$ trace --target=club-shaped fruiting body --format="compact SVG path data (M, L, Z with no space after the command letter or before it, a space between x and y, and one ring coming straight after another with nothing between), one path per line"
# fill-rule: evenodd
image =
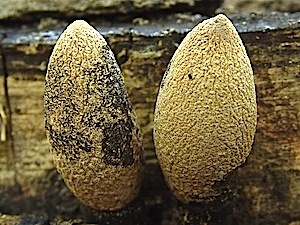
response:
M140 188L142 168L142 150L141 137L134 112L127 93L121 73L113 54L103 37L92 27L84 21L78 20L69 25L59 38L50 57L45 80L45 92L44 96L46 132L57 169L68 187L81 202L90 207L99 210L115 210L123 207L137 197Z
M169 186L178 199L184 202L199 202L203 200L212 199L220 194L213 186L218 182L222 182L231 172L244 163L251 150L255 132L257 114L255 89L252 68L244 46L237 32L231 22L223 15L218 15L199 24L188 33L174 54L163 77L157 99L154 119L155 123L154 134L156 153L165 178Z

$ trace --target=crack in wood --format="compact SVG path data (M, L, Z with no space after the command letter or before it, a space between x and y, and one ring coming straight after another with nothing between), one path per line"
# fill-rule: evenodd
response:
M2 61L3 75L4 100L5 102L3 108L3 110L1 110L1 120L2 118L1 125L1 141L5 141L7 150L8 151L7 153L8 165L13 164L14 159L15 157L14 144L12 132L12 114L9 95L8 90L8 82L7 82L9 74L8 74L6 57L5 53L3 49L2 41L5 37L5 35L3 35L0 41L0 52Z

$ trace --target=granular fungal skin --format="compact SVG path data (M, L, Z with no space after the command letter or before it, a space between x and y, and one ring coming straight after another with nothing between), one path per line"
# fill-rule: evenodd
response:
M199 24L186 36L174 54L163 78L157 99L154 120L155 124L154 137L156 153L166 180L176 197L185 203L192 202L199 202L216 197L222 194L213 188L216 183L224 180L228 174L244 163L251 150L255 132L257 115L256 98L253 74L249 58L238 34L231 22L222 14Z
M127 93L120 70L112 52L104 39L97 31L84 21L78 20L68 26L56 43L49 61L46 77L44 100L45 102L46 132L57 169L70 189L79 200L90 207L99 210L115 210L123 207L137 197L140 188L142 168L142 149L141 136L134 112Z

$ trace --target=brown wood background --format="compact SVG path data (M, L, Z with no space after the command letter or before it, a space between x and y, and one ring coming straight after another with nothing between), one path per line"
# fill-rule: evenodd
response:
M103 32L117 59L122 70L126 86L138 117L143 135L146 162L145 175L141 196L145 206L137 206L143 210L143 219L139 218L137 224L269 224L300 224L300 59L299 55L300 43L300 14L269 13L271 14L249 14L245 16L238 15L230 17L240 33L249 54L254 71L258 108L258 125L252 152L245 165L236 171L234 183L229 183L235 192L234 202L218 204L223 209L217 210L204 209L205 213L191 210L195 206L182 206L175 201L165 184L155 155L152 137L153 117L154 106L160 81L168 63L176 48L188 31L204 18L198 15L178 14L159 21L141 18L132 23L120 24L110 28L107 24L94 24L98 30ZM54 29L53 33L39 30L32 31L27 27L20 29L6 29L7 38L3 40L3 46L8 66L8 87L12 117L13 150L6 140L0 143L0 214L41 215L52 220L66 220L81 218L80 222L85 221L87 213L65 186L54 168L44 130L43 103L44 78L47 61L57 36L63 28ZM2 70L1 65L0 90L0 104L5 105ZM8 221L7 216L1 215L0 221ZM109 214L109 217L120 219L116 214ZM23 220L19 216L15 220ZM99 217L103 218L104 212Z

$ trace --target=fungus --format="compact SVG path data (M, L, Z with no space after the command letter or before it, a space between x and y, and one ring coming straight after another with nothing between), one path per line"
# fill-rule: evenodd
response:
M154 119L155 124L154 137L156 153L166 181L176 197L184 203L195 202L212 199L223 194L213 186L225 180L227 175L243 164L250 153L255 133L257 113L254 80L251 65L244 46L238 34L233 25L225 15L218 15L199 24L190 31L179 46L172 58L164 75L157 98Z
M140 188L142 168L142 151L141 136L134 111L129 99L120 70L112 52L105 40L96 30L83 20L77 20L68 26L57 41L49 60L45 82L44 104L45 108L45 124L46 132L57 169L68 187L82 203L96 210L116 210L122 208L137 197Z

